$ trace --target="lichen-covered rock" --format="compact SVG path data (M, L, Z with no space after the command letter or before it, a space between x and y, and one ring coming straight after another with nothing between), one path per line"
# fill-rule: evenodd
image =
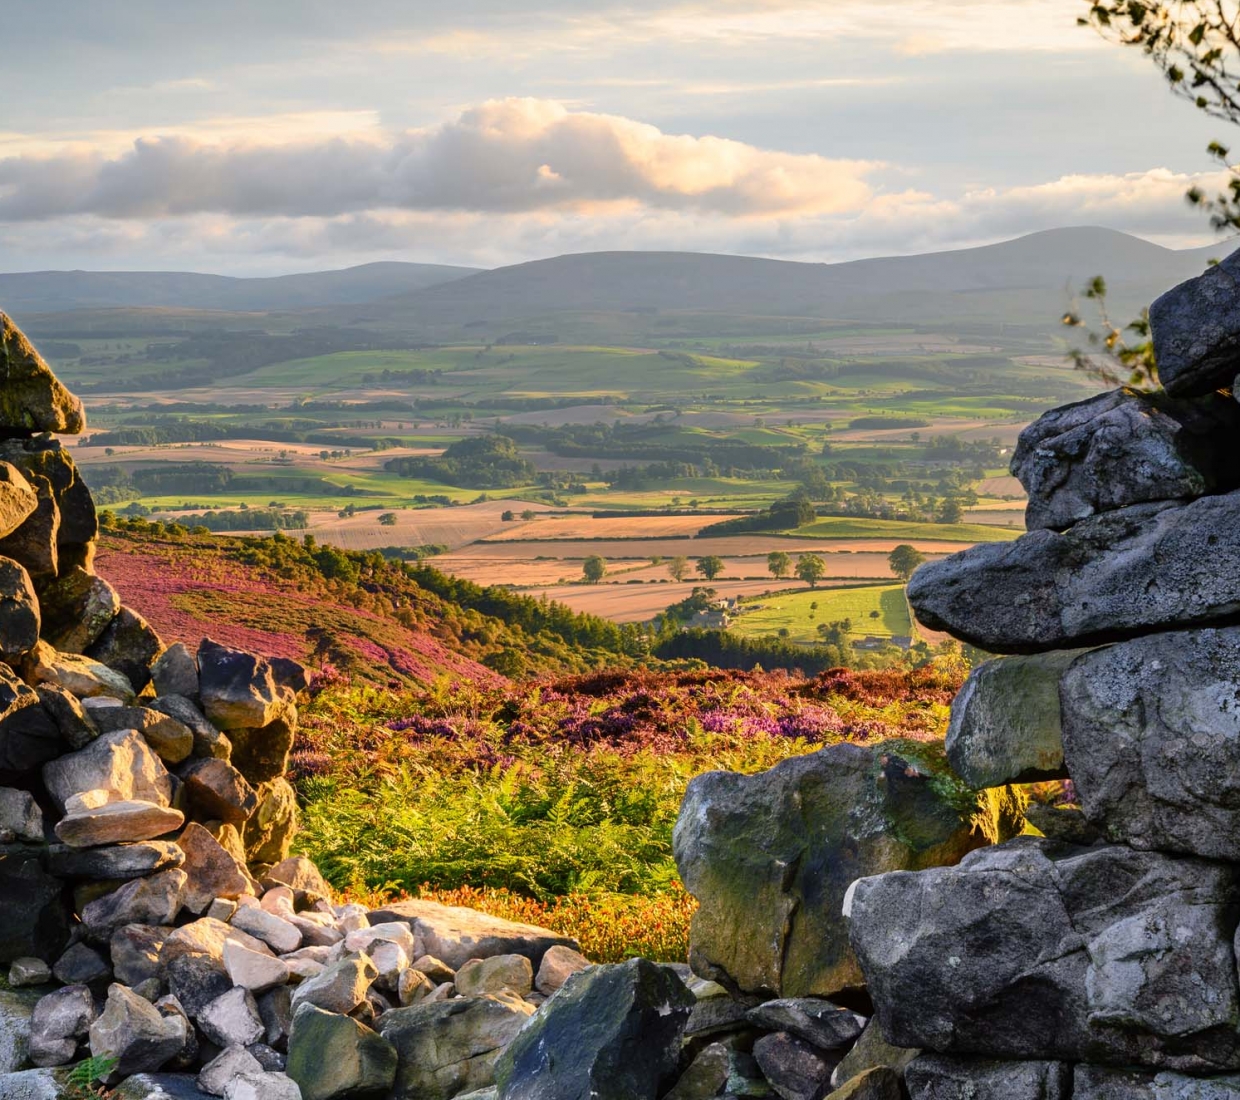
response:
M1086 1065L1077 1065L1073 1075L1073 1100L1240 1100L1240 1075L1207 1078L1191 1077L1171 1072L1151 1073L1135 1070L1112 1069Z
M832 1086L838 1088L848 1081L870 1070L881 1067L890 1069L902 1077L905 1068L920 1052L914 1049L895 1046L887 1041L879 1021L875 1018L871 1018L857 1041L833 1072Z
M90 1026L98 1014L91 991L84 985L69 985L53 991L40 998L35 1005L29 1021L29 1053L32 1064L42 1068L65 1065L74 1060L80 1041L87 1037Z
M1240 613L1240 492L1202 498L1186 505L1142 504L1092 517L1061 533L1039 529L1012 542L979 545L919 569L908 586L908 597L920 622L995 653L1028 653L1111 642L1154 631L1226 622Z
M173 694L168 694L147 702L149 709L168 715L190 729L193 736L193 755L200 758L217 758L229 762L231 754L231 741L214 727L188 698Z
M36 582L42 583L55 577L59 570L59 538L60 516L52 484L46 477L31 473L26 482L36 493L36 508L14 531L0 539L0 554L21 562ZM11 469L16 470L11 464L5 463Z
M518 1034L500 1058L497 1074L499 1100L656 1100L674 1083L682 1035L695 999L674 971L640 958L618 965L593 967L572 976L532 1022ZM424 1011L415 1007L404 1012Z
M883 1065L865 1071L848 1079L827 1096L826 1100L905 1100L906 1095L901 1075Z
M495 1065L501 1053L521 1029L533 1008L484 997L425 1003L386 1012L378 1022L379 1034L396 1049L399 1061L395 1084L390 1094L391 1100L448 1100L470 1090L488 1087L495 1082Z
M78 434L84 430L85 420L81 402L62 385L28 340L7 315L0 313L0 435L25 434L33 435L45 432Z
M1240 409L1234 401L1214 393L1195 401L1182 401L1120 389L1047 412L1022 432L1011 462L1011 471L1023 484L1029 497L1025 523L1029 530L1044 528L1061 530L1093 515L1145 502L1189 499L1240 487L1240 462L1231 443L1240 427Z
M1017 1060L1059 1060L1144 1065L1206 1074L1240 1068L1240 1037L1234 1025L1240 1002L1232 943L1239 900L1237 867L1194 859L1139 852L1121 846L1081 849L1024 838L970 854L958 867L869 877L856 884L851 910L852 937L885 1035L900 1045L951 1054Z
M192 701L199 698L199 679L196 659L184 643L178 642L166 648L150 665L150 676L158 696L176 695Z
M44 708L59 730L63 741L72 750L82 749L97 737L99 730L93 719L76 696L56 685L43 683L35 689Z
M776 1032L762 1037L754 1045L753 1054L763 1075L783 1100L819 1100L828 1088L835 1061L817 1047L785 1032Z
M122 673L137 691L142 691L151 680L151 666L163 651L164 647L159 635L143 617L128 607L122 606L116 616L89 648L87 655Z
M764 1030L786 1032L824 1051L844 1051L851 1047L860 1036L867 1022L865 1017L825 1000L814 998L786 998L766 1002L749 1010L747 1016L749 1021Z
M280 777L259 786L255 792L257 806L245 822L243 836L248 861L257 864L277 864L288 858L298 825L298 811L296 795L287 779Z
M200 644L197 656L201 699L206 717L225 732L235 729L260 729L273 723L294 700L294 691L278 678L272 664L267 658L219 644L207 639Z
M94 716L94 721L101 732L110 732L120 729L137 730L166 765L177 765L190 757L194 747L194 734L185 724L163 712L142 706L101 708Z
M1154 635L1113 646L1080 659L1065 674L1061 688L1065 754L1085 815L1109 838L1142 849L1185 852L1216 859L1235 860L1240 844L1240 709L1237 705L1237 685L1240 681L1240 627Z
M364 1100L386 1096L395 1084L398 1060L396 1049L383 1037L350 1017L324 1011L311 1005L302 1005L295 1014L289 1042L288 1075L301 1088L302 1100L333 1100L344 1096Z
M39 605L42 615L41 637L60 652L82 655L98 640L120 611L120 597L107 581L79 566L62 572L55 580L38 588Z
M77 567L89 572L93 565L98 525L97 513L89 490L82 480L70 455L59 440L44 436L32 439L0 439L0 459L14 465L31 483L44 482L49 483L58 521L56 536L56 553L59 574Z
M38 641L42 625L41 610L30 575L24 567L10 558L0 556L0 659L11 661L33 651Z
M840 915L849 884L866 875L952 863L986 840L970 824L977 804L949 778L944 763L926 746L862 746L843 744L785 761L764 773L748 776L720 771L697 776L689 783L672 841L682 881L701 905L692 922L690 960L695 972L741 992L771 997L825 997L861 987L864 982Z
M1240 355L1240 258L1234 253L1218 264L1210 267L1201 275L1181 283L1158 298L1150 308L1151 337L1158 366L1159 379L1168 394L1179 396L1201 395L1230 385L1237 373L1237 362Z
M8 462L0 461L0 541L17 531L36 510L39 504L39 499L35 489L21 471Z
M1069 1100L1072 1096L1072 1067L1060 1061L991 1061L950 1058L934 1055L924 1055L911 1063L904 1074L911 1100L973 1100L984 1097L1007 1100Z
M123 675L94 660L81 655L57 652L41 640L30 657L30 677L39 686L51 685L68 692L80 699L114 699L123 703L132 702L134 694L132 687Z
M41 995L28 989L0 989L0 1076L18 1071L30 1065L30 1045L33 1014Z

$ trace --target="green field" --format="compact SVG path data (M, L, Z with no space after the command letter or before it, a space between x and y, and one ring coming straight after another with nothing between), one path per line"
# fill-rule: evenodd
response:
M811 525L786 533L799 538L842 539L870 538L901 539L912 541L943 541L969 543L1011 541L1024 532L1015 528L963 523L957 524L920 523L866 518L838 517L826 517Z
M842 589L816 590L777 595L754 603L751 610L744 610L734 621L730 629L747 637L779 636L781 630L788 630L788 640L809 645L819 640L818 625L849 619L852 623L852 637L859 638L867 636L884 637L915 635L903 589L899 584Z

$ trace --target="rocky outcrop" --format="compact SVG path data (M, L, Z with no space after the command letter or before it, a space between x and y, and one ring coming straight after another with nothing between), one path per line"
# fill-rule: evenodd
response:
M1234 253L1196 278L1185 281L1162 295L1150 307L1151 336L1161 382L1168 393L1178 397L1200 395L1231 385L1240 369L1240 259Z

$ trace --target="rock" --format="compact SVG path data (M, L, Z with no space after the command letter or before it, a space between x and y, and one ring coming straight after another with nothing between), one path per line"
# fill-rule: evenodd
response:
M288 986L280 986L256 997L257 1005L266 1030L265 1042L278 1051L287 1051L287 1041L291 1031L293 1016L291 991Z
M296 795L290 783L283 777L261 785L255 792L258 800L257 808L245 824L243 835L248 861L252 863L274 865L288 858L298 824Z
M31 794L27 791L10 788L0 788L0 832L6 831L13 834L16 838L38 843L44 840L44 829L42 812Z
M21 657L33 650L38 641L42 623L40 607L30 575L18 562L6 557L0 557L0 658L7 660Z
M127 703L133 700L133 688L123 675L88 657L70 653L60 653L41 642L36 652L38 659L33 672L35 684L59 687L80 699L108 697Z
M29 1023L29 1054L31 1062L37 1067L49 1067L65 1065L74 1060L80 1040L86 1038L90 1026L98 1014L91 991L84 984L64 987L43 996L35 1005Z
M229 991L233 986L222 963L206 955L179 955L165 965L168 988L191 1018L195 1018L208 1005Z
M160 962L160 953L172 929L166 926L135 924L123 925L115 931L110 939L110 955L116 980L133 988L148 979L161 977L163 969Z
M328 966L318 975L302 982L293 994L292 1005L294 1013L304 1004L311 1004L326 1011L347 1015L354 1012L365 1003L370 986L378 975L377 970L365 954L344 958Z
M91 493L81 478L72 458L59 440L44 437L32 439L3 439L0 433L0 458L16 467L33 484L45 481L51 485L53 499L59 516L57 540L58 573L64 573L76 567L90 571L93 565L98 526L97 515Z
M0 665L0 770L11 772L28 772L61 755L66 750L59 728L42 706L38 694L19 679L4 665Z
M98 640L120 611L121 606L119 596L109 583L79 565L67 571L62 570L55 580L39 588L39 602L42 615L41 637L60 652L81 655Z
M723 1095L733 1070L734 1052L722 1043L713 1043L699 1052L678 1080L674 1087L663 1100L712 1100Z
M400 977L409 967L409 957L407 951L400 944L392 942L383 942L375 945L374 950L368 953L378 973L375 986L387 993L398 993Z
M954 772L969 786L980 789L1066 777L1059 706L1059 685L1062 674L1087 650L1069 650L1037 655L1008 657L989 661L975 668L953 702L946 744L947 756Z
M298 949L302 943L301 933L286 920L264 910L256 904L248 904L241 903L231 919L231 924L268 944L276 953L287 953Z
M1240 713L1236 705L1236 683L1240 676L1240 627L1153 635L1117 645L1080 659L1067 670L1061 684L1065 754L1086 817L1111 839L1142 849L1183 852L1232 861L1240 838Z
M244 867L202 826L192 822L185 829L177 842L184 855L184 869L188 877L185 894L184 903L189 911L198 914L204 913L215 899L235 899L253 891Z
M18 846L0 846L0 963L10 963L19 957L36 957L48 960L55 958L62 952L69 938L69 912L62 883L47 873L43 857L38 851Z
M191 730L178 720L162 712L144 707L118 707L99 710L94 719L97 726L103 732L132 729L138 731L166 765L176 765L189 758L194 748L194 736Z
M30 483L18 469L8 462L0 462L0 540L5 539L20 528L38 507L38 496Z
M1156 1073L1081 1065L1074 1068L1072 1100L1240 1100L1240 1076L1231 1075L1224 1077L1196 1078L1170 1072Z
M145 841L114 846L88 849L72 848L65 845L54 845L48 848L47 865L49 872L58 877L71 879L75 878L99 881L124 880L145 877L156 872L181 866L183 862L183 853L174 843L163 841Z
M150 676L158 696L178 696L190 701L199 698L199 683L197 662L194 656L183 643L177 642L165 649L150 665Z
M1030 837L968 855L959 867L865 878L856 885L851 910L851 933L883 1031L894 1044L995 1058L1132 1063L1204 1074L1240 1068L1240 1041L1233 1024L1240 1002L1232 944L1238 871L1232 866L1113 847L1078 849Z
M1030 530L1045 528L1061 530L1091 516L1140 503L1192 499L1208 493L1225 492L1240 486L1240 466L1232 456L1231 440L1240 428L1240 409L1233 400L1211 393L1194 402L1118 389L1048 412L1022 432L1011 462L1011 473L1021 480L1029 496L1025 525Z
M85 748L45 764L42 773L47 790L61 809L73 795L88 791L105 791L116 801L128 802L139 801L166 807L171 804L172 780L164 765L139 734L132 730L118 730L99 737Z
M369 919L373 925L402 920L410 925L414 935L414 955L431 955L454 971L473 958L487 958L499 955L518 954L529 958L534 967L539 966L546 951L557 944L577 950L579 946L576 941L544 928L507 921L466 908L446 906L432 902L415 900L391 904L370 912Z
M761 1037L754 1045L754 1056L764 1076L783 1100L818 1100L826 1092L835 1062L815 1046L784 1032L778 1032Z
M302 1093L295 1082L283 1073L243 1073L233 1078L226 1087L224 1093L224 1100L302 1100Z
M51 981L51 970L44 960L32 957L23 957L13 961L10 967L7 980L10 988L14 989L45 984Z
M1233 617L1240 608L1240 492L1202 498L1185 505L1140 504L1085 520L1063 533L1036 530L1012 542L980 545L918 569L908 587L908 597L920 622L995 653L1026 653L1105 643L1156 630L1209 625Z
M266 658L222 645L207 639L200 644L197 656L199 673L200 695L207 718L225 732L237 729L252 730L267 726L276 720L294 700L293 690L278 683L270 661Z
M0 1076L0 1100L61 1100L65 1096L64 1087L64 1072L52 1069L32 1069Z
M58 838L70 847L83 848L150 840L175 831L184 823L184 815L178 810L148 802L135 800L111 802L98 808L70 814L57 823L54 830Z
M181 696L168 694L147 702L148 708L172 717L190 729L194 745L192 755L203 758L218 758L228 762L232 750L230 740L213 726L190 700Z
M488 1087L495 1081L495 1065L501 1050L509 1044L528 1018L526 1011L491 998L463 998L444 1002L425 1002L385 1013L378 1025L379 1034L396 1049L399 1061L395 1085L390 1095L395 1100L447 1100L469 1090Z
M243 776L221 758L191 759L178 770L194 815L209 819L217 819L241 827L258 807L258 797Z
M554 945L546 951L540 963L534 984L535 990L548 997L561 987L571 975L587 968L592 965L586 957L574 949L560 945ZM451 975L445 980L452 980L456 975Z
M32 1025L33 1013L40 999L39 994L27 988L0 989L0 1081L7 1074L13 1073L31 1065Z
M235 986L249 990L256 995L289 981L290 973L288 966L278 958L252 951L236 943L226 943L224 949L224 962L230 978Z
M52 484L47 478L36 474L31 474L28 479L8 462L2 464L16 474L35 495L35 508L23 522L9 534L0 538L0 554L21 563L34 578L41 580L54 578L59 568L58 542L60 517ZM2 513L6 484L0 479L0 513Z
M533 1100L544 1097L608 1100L656 1100L674 1081L682 1035L694 1000L674 971L642 959L633 959L621 965L596 966L572 976L503 1053L496 1068L499 1100Z
M197 1079L198 1088L202 1091L215 1096L224 1096L227 1085L236 1077L242 1074L263 1074L264 1070L258 1060L243 1047L237 1046L230 1046L205 1065L199 1073Z
M28 340L7 315L0 313L0 434L39 434L45 432L79 435L85 428L85 417L81 402L62 385Z
M866 1018L821 999L802 998L769 1001L750 1010L747 1015L749 1021L763 1030L786 1032L824 1051L845 1051L855 1043L866 1026Z
M214 999L198 1011L195 1018L200 1029L205 1037L220 1047L245 1046L258 1042L265 1036L265 1027L259 1014L253 994L247 989L237 987Z
M148 877L128 882L115 891L88 903L82 910L81 918L89 935L99 942L107 940L121 926L133 923L163 925L172 925L182 906L182 897L187 877L181 869L170 869Z
M170 935L161 953L161 961L166 965L181 955L204 955L214 960L223 968L223 950L226 943L232 941L260 953L270 953L270 948L262 941L230 925L209 917L205 917L182 926Z
M306 1003L297 1010L289 1042L288 1074L300 1087L303 1100L332 1100L339 1097L364 1099L385 1097L392 1089L397 1075L397 1051L386 1039L351 1018L322 1010Z
M900 1074L886 1067L876 1067L853 1077L829 1094L826 1100L904 1100L905 1092Z
M297 709L290 703L285 710L266 726L258 729L236 728L229 731L233 748L230 762L253 784L260 784L283 776L286 771L297 728Z
M673 837L676 862L687 889L702 904L692 921L690 959L694 972L737 991L768 997L830 996L862 987L863 979L839 916L849 884L864 875L952 863L984 840L973 832L966 797L947 797L951 786L940 763L885 748L840 744L807 756L790 758L765 773L749 776L719 771L697 776L689 784Z
M389 942L396 943L412 953L415 946L415 940L409 925L401 921L393 921L385 923L378 923L348 932L344 942L345 950L352 952L364 951L368 953L377 942Z
M685 1029L686 1040L716 1037L723 1038L754 1030L746 1019L753 999L739 1000L733 998L724 987L716 983L701 983L705 988L691 989L695 1002Z
M506 955L468 961L457 972L455 982L458 994L465 996L476 996L508 990L522 997L530 993L533 987L533 971L529 959L520 955Z
M41 684L35 689L41 704L60 731L62 740L73 750L83 749L98 736L98 726L79 700L63 688L50 684ZM119 700L108 700L120 704Z
M912 1100L971 1100L975 1097L991 1096L1014 1100L1068 1100L1072 1095L1072 1067L1057 1061L1001 1062L947 1058L935 1055L923 1055L911 1063L905 1074L905 1080Z
M1102 840L1101 833L1090 823L1081 810L1072 807L1033 802L1025 809L1025 818L1030 825L1047 838L1079 846L1090 846Z
M315 894L325 898L331 898L332 890L313 862L302 856L293 856L278 863L268 872L267 878L285 884L295 890Z
M428 998L434 991L437 985L425 973L412 967L406 969L400 974L397 985L397 994L400 1006L405 1007L419 1003Z
M1167 393L1177 397L1204 394L1229 386L1236 374L1237 346L1240 342L1240 301L1236 281L1237 258L1232 256L1209 268L1201 275L1181 283L1158 298L1150 308L1151 337L1158 365L1159 379Z
M211 1100L210 1094L202 1092L197 1086L196 1076L180 1073L163 1073L133 1075L111 1091L112 1100Z
M832 1087L838 1088L853 1078L875 1068L889 1068L901 1077L907 1065L921 1052L916 1049L897 1047L888 1042L877 1019L871 1019L855 1044L832 1074Z
M112 975L111 967L101 954L83 943L77 943L67 949L59 958L53 968L53 972L57 980L66 985L85 985L107 979Z
M178 1016L164 1017L149 1003L122 985L114 984L109 987L107 1000L103 1013L91 1024L89 1032L92 1057L118 1059L114 1074L117 1078L136 1073L156 1071L178 1053L186 1039L185 1021Z
M164 649L162 641L157 633L143 617L128 607L122 606L117 614L90 647L88 655L124 675L136 691L142 691L151 681L151 665Z

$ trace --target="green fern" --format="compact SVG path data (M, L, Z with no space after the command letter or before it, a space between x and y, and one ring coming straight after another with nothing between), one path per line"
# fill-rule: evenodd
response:
M95 1084L114 1072L119 1060L113 1056L88 1058L76 1064L67 1075L66 1084L68 1095L76 1100L94 1100L109 1095Z

